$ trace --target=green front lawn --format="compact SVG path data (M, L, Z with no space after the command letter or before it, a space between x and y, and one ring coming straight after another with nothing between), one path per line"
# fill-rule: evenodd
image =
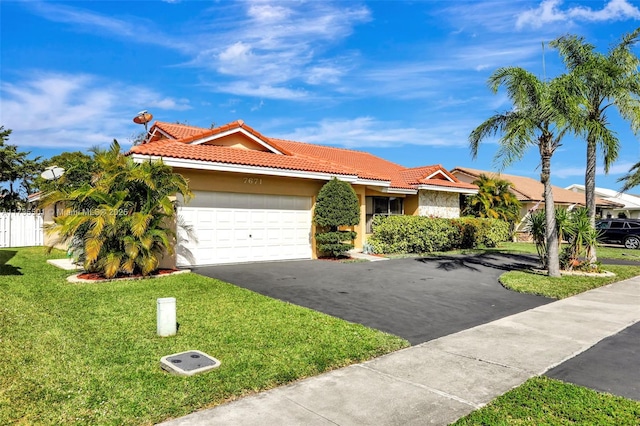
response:
M271 299L226 283L192 274L186 274L150 280L116 282L97 284L70 284L65 279L69 273L46 264L44 259L64 257L62 251L46 256L42 247L19 249L0 249L0 360L0 424L150 424L224 402L233 398L367 359L408 346L403 339L294 305ZM163 372L158 364L162 356L191 349L201 350L221 360L221 367L211 372L191 377L180 377ZM179 331L176 337L162 338L156 336L156 300L160 297L176 297Z
M632 426L640 425L640 402L597 392L593 390L544 377L536 377L529 380L522 385L497 398L486 406L457 421L453 426L485 425L489 426L510 425L569 425Z
M500 282L506 288L519 292L540 295L553 298L560 299L568 297L615 282L634 277L640 275L640 266L603 265L603 269L610 272L614 272L615 276L604 276L600 277L573 275L565 275L559 278L550 277L532 272L522 271L510 271L505 273L500 276Z
M640 250L628 249L622 247L606 246L598 246L596 251L599 258L608 259L620 259L640 262ZM495 248L482 249L476 250L479 252L494 251L525 254L532 254L537 255L535 244L524 242L504 242Z

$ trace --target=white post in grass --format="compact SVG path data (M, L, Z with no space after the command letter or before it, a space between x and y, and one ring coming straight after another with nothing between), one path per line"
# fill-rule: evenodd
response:
M162 337L166 337L175 335L177 331L176 312L176 298L172 297L167 298L157 298L157 334Z

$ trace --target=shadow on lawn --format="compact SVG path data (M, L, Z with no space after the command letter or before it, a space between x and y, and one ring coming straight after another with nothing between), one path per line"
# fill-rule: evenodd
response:
M20 268L12 265L8 265L7 263L10 259L16 255L17 251L13 250L0 250L0 276L11 275L24 275L20 272Z
M474 271L480 271L479 266L507 271L518 270L524 270L539 266L536 256L530 255L506 254L496 254L485 253L476 255L462 255L438 256L419 258L415 260L424 263L438 263L438 268L448 272L462 269L466 269Z

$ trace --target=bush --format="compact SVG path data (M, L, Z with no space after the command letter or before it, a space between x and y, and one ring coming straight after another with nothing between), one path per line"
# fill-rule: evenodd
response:
M316 238L317 248L320 255L328 255L336 257L353 248L351 241L355 239L356 233L352 231L341 231L338 227L358 225L360 218L360 210L357 195L349 183L333 178L324 185L319 192L314 213L314 222L318 227Z
M511 239L509 223L496 219L463 218L457 219L450 219L413 216L379 216L374 219L373 227L374 232L368 239L368 243L375 253L424 253L440 251L446 251L460 248L495 247L497 243Z
M459 240L454 245L459 248L496 247L498 243L511 240L511 227L509 223L505 221L496 219L465 217L457 219L451 219L455 226L460 229Z

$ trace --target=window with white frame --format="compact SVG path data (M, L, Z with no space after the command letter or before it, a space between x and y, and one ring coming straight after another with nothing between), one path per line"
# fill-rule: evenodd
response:
M368 196L366 198L366 233L372 233L372 223L375 216L403 215L404 211L403 198L399 197L390 197Z

